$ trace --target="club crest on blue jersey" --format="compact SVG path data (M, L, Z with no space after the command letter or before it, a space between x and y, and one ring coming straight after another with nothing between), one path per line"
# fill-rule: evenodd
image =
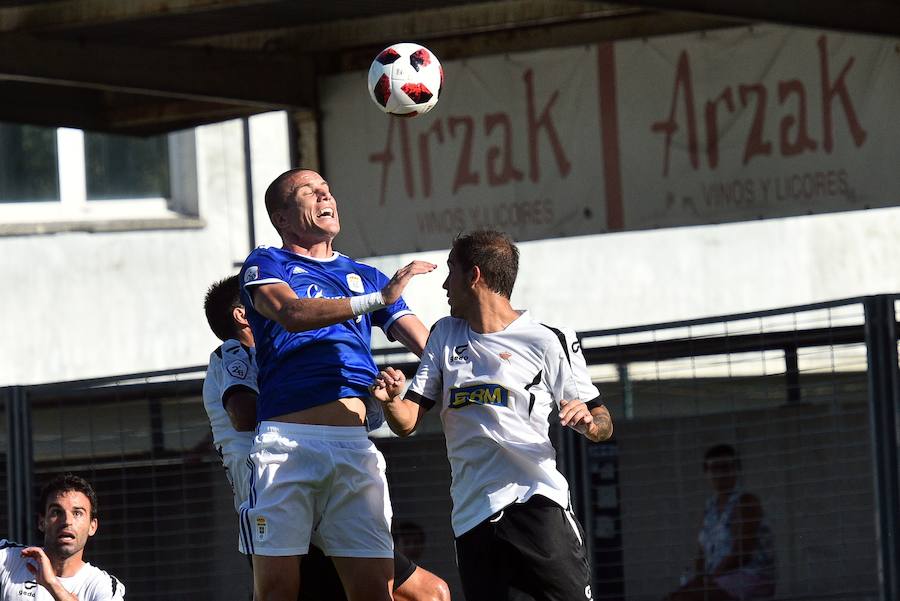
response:
M457 388L451 388L449 392L449 401L448 408L455 409L471 405L479 405L508 407L509 391L498 384L479 384L470 386Z
M347 273L346 276L346 281L349 289L354 292L360 293L364 293L365 291L364 285L362 279L358 274L354 273Z

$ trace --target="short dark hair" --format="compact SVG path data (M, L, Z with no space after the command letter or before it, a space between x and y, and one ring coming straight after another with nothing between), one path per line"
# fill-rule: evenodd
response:
M303 171L309 171L309 169L303 168L295 168L282 173L273 180L267 188L264 197L266 210L271 219L273 212L283 209L287 206L287 198L292 189L285 189L285 183L289 180L296 174Z
M707 463L711 460L728 458L733 459L737 468L740 469L740 459L736 450L732 445L726 444L718 444L711 447L705 451L703 465L705 472L707 469Z
M459 265L467 271L478 265L486 285L493 291L510 299L517 276L519 259L518 248L507 234L494 230L479 230L463 235L459 235L453 242L451 253Z
M234 308L243 306L240 297L240 292L237 274L226 278L212 284L207 291L204 302L204 308L208 323L212 331L219 339L224 341L234 337L238 332L231 312Z
M40 500L39 515L45 515L49 499L59 494L71 491L79 492L85 495L88 499L90 503L90 517L96 520L98 513L98 505L96 493L92 486L88 481L81 477L70 473L58 475L44 485L40 493Z

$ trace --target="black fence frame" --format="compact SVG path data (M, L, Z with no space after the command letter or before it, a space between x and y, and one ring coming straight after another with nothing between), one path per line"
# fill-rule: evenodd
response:
M896 304L900 293L853 298L835 301L699 319L584 332L579 333L587 363L621 366L638 361L658 361L688 357L781 349L785 354L786 402L800 401L798 349L813 346L857 343L866 345L868 394L875 480L876 532L878 551L879 598L883 601L900 599L900 429L900 367L898 363L898 329ZM205 372L205 366L44 385L0 387L0 407L5 408L8 436L6 454L8 539L31 540L34 524L31 495L34 470L31 435L31 404L64 399L70 403L88 403L112 394L123 400L131 395L151 400L151 421L154 414L152 400L176 393L199 394L203 380L195 379L109 386L114 383ZM595 338L766 317L842 306L862 305L865 324L757 334L722 335L609 346L590 346L590 339ZM593 524L593 509L589 501L591 481L587 443L580 437L558 437L559 465L569 479L578 512L583 524ZM392 348L373 351L379 364L390 363L411 376L417 365L403 350ZM601 560L602 551L588 547L593 560ZM162 448L162 440L154 440L154 447Z

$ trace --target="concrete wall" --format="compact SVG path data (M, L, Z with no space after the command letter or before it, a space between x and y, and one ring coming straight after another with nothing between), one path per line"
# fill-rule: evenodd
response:
M201 228L91 233L81 231L0 238L0 261L5 285L0 300L0 314L5 315L4 344L0 346L0 386L21 385L202 365L217 341L207 329L201 303L209 282L234 272L249 250L241 123L231 122L196 129L196 153L200 216L207 224ZM532 309L541 319L584 330L672 320L806 303L836 298L900 290L900 274L893 259L900 255L900 209L893 208L818 216L522 243L521 269L513 304ZM278 243L261 203L268 182L289 165L285 119L280 113L251 119L256 243ZM437 262L438 272L415 279L408 290L407 300L428 324L446 314L445 292L440 287L446 274L446 251L376 258L370 261L389 275L414 257ZM333 182L339 202L354 202L340 197L340 181L351 176L335 165L324 174Z

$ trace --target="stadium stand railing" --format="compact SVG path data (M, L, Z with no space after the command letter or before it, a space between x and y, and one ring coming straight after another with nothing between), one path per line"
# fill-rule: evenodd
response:
M573 504L586 528L595 581L594 599L656 601L675 588L694 562L704 503L712 492L702 464L704 451L715 444L733 445L741 457L739 485L759 498L772 533L776 584L774 600L839 599L866 601L897 599L900 561L897 412L900 401L897 332L900 296L883 295L788 308L662 324L579 333L585 358L616 424L612 441L594 445L551 424L561 467L572 484ZM37 542L34 515L37 489L50 474L69 470L93 480L100 496L100 531L88 548L88 559L124 580L131 600L250 598L250 578L246 560L236 552L237 532L230 492L211 444L201 394L204 366L84 381L0 389L0 430L7 441L0 494L8 503L0 515L0 535ZM463 599L456 572L449 518L449 468L437 413L432 410L415 436L398 440L382 429L373 435L387 458L397 544L411 557L449 581L454 599ZM376 360L413 372L415 357L393 348L376 350Z

